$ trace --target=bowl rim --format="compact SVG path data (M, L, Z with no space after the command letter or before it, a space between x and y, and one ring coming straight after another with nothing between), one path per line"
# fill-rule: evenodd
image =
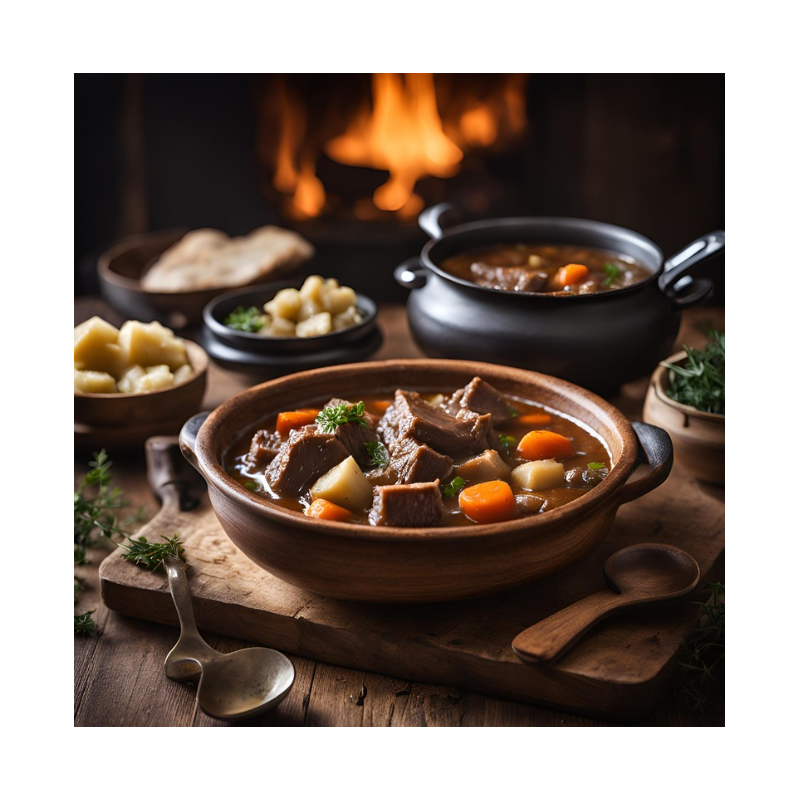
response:
M360 540L404 540L425 538L430 541L456 541L477 538L500 538L551 530L584 515L605 502L626 482L638 464L638 440L631 424L617 408L599 396L566 381L535 372L481 362L441 359L394 359L356 364L344 364L301 372L268 381L238 393L210 413L198 431L194 451L198 469L206 480L233 503L241 504L268 522L274 522L314 533ZM544 514L525 516L502 522L470 525L409 528L390 526L376 526L359 523L324 521L284 508L247 490L224 471L214 445L214 437L223 420L239 403L251 401L266 392L276 392L310 375L347 377L360 387L368 387L370 374L384 370L418 369L422 366L431 376L431 383L440 382L449 369L461 380L461 372L484 376L488 379L505 377L529 383L531 379L559 392L577 393L583 402L592 404L594 413L605 418L609 427L619 434L622 444L622 452L606 479L581 497Z
M527 217L505 217L472 221L448 227L439 239L430 239L424 246L421 252L421 259L425 267L444 279L469 289L502 297L538 298L550 302L602 301L604 299L638 291L658 280L664 269L665 258L662 250L653 240L633 230L609 223L577 217L531 216ZM659 266L645 278L630 286L597 293L579 294L552 292L522 292L503 290L479 285L449 273L437 264L431 256L431 251L449 237L459 234L522 225L532 223L543 224L567 225L577 229L597 231L611 234L632 236L652 249L659 260Z
M680 351L662 360L652 375L651 383L657 398L666 405L682 413L712 422L724 423L725 415L701 410L689 405L678 402L666 394L666 382L668 378L668 371L664 365L670 363L677 363L687 359L685 351Z
M150 391L125 393L121 392L109 393L94 393L74 391L74 397L122 401L136 398L151 397L179 390L189 386L206 376L209 366L210 358L204 349L198 344L191 340L178 337L184 344L187 350L187 355L193 368L193 373L191 377L179 384ZM194 364L195 359L199 365Z
M304 282L306 278L298 278L275 281L234 289L218 296L209 301L203 309L203 322L215 337L225 340L241 338L243 342L265 344L293 341L299 338L320 343L320 349L330 346L334 346L339 339L353 336L358 331L366 332L368 328L373 326L378 315L378 305L371 297L355 291L357 310L366 312L361 322L336 331L313 337L276 337L241 331L227 326L215 317L215 312L220 305L242 295L264 292L277 292L284 288L296 288ZM366 310L361 304L367 304Z

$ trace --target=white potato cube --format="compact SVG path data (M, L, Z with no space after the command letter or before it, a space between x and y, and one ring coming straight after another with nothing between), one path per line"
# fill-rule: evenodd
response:
M513 483L522 488L529 490L537 490L564 487L564 468L562 464L553 459L527 462L517 467L511 472L511 479Z
M372 486L365 476L352 456L350 456L317 480L311 488L310 493L313 499L322 498L355 512L362 510L371 505L372 501Z
M114 377L108 373L104 372L88 370L74 370L74 389L79 392L90 393L117 393L117 386Z
M175 385L186 382L194 374L191 365L187 364L178 368L174 373L174 383Z
M120 330L119 337L119 342L127 358L127 364L134 365L138 364L144 367L165 365L174 370L188 362L184 344L173 332L156 321L147 324L132 320L125 323Z
M312 275L307 278L300 289L300 293L304 301L310 301L320 306L322 305L322 292L325 285L324 279L318 275Z
M143 367L137 365L126 370L116 386L120 392L127 393L136 392L140 391L139 386L141 380L146 373Z
M324 300L325 308L334 315L343 313L356 304L356 295L354 290L349 287L338 287L340 288L330 289L325 293Z
M286 288L279 291L272 300L265 304L264 309L267 313L274 317L280 317L288 320L297 321L303 300L303 298L298 290L293 288Z
M351 326L360 323L362 319L355 306L352 306L340 314L335 315L333 319L333 326L334 330L340 330Z
M77 369L108 373L117 377L124 368L124 362L125 358L122 349L118 343L119 332L117 328L99 317L95 316L77 326L74 330L74 361Z
M166 364L151 366L146 369L146 374L140 378L138 391L145 392L168 388L174 384L174 376Z
M331 332L332 328L332 319L330 313L326 312L322 312L315 315L304 321L298 323L296 327L296 335L299 337L312 337L326 334Z
M295 322L279 317L273 317L268 332L270 336L281 337L291 337L295 336Z

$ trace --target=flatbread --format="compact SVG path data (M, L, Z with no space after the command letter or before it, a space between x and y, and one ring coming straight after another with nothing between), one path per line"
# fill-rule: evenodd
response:
M174 245L165 251L141 279L140 284L145 290L163 292L181 292L242 286L265 280L272 280L284 276L314 255L313 246L297 233L274 226L264 226L244 236L231 238L223 232L212 229L198 229L190 232Z

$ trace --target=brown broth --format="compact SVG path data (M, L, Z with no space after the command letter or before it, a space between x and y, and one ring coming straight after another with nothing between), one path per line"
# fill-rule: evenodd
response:
M605 445L597 435L571 419L549 408L509 396L510 403L519 413L519 417L529 414L545 412L551 416L551 422L546 425L532 426L512 420L509 424L495 427L497 432L513 437L519 442L525 434L534 429L544 429L556 432L571 439L575 452L571 457L557 459L567 471L573 468L585 469L588 463L601 462L610 470L612 466L610 455ZM260 488L254 493L282 507L302 514L311 502L307 490L300 499L280 497L270 489L263 470L256 472L248 470L245 461L251 438L257 430L275 430L274 416L265 424L255 426L244 434L229 452L233 455L224 465L228 474L246 488L253 490L247 483L256 482ZM510 483L515 495L534 495L546 501L538 514L564 505L591 491L591 487L572 488L566 487L529 492ZM457 497L443 499L445 510L444 525L454 526L475 524L460 511ZM381 416L393 398L393 392L362 396L367 411ZM510 453L500 453L504 461L513 469L526 461L515 454L513 446ZM353 514L351 522L370 524L367 512ZM423 399L431 400L442 396L435 393L423 393ZM321 408L329 397L315 403L311 402L308 406Z
M545 244L501 244L493 247L470 251L446 258L442 263L442 268L454 276L488 288L510 291L530 291L538 293L582 294L607 292L636 284L651 276L651 272L631 257L610 251L571 245ZM588 268L588 275L576 285L562 287L557 280L558 270L569 264L579 264Z

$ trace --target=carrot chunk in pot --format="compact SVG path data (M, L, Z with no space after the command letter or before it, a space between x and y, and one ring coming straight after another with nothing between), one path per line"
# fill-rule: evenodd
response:
M571 441L566 437L553 431L541 430L535 430L529 432L522 438L517 447L517 454L523 458L532 461L568 457L574 454L574 448Z
M459 506L461 510L468 518L477 523L489 523L511 519L517 516L517 510L515 498L512 490L507 482L499 480L495 480L469 486L459 494Z

